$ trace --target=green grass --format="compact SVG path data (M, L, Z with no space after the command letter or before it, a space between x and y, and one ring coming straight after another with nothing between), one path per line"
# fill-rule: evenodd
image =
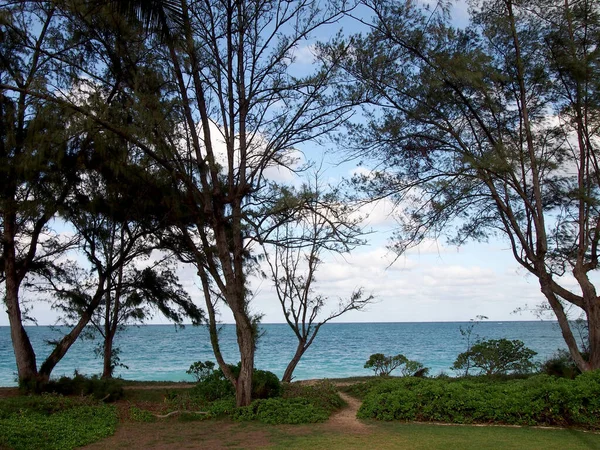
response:
M67 398L55 395L42 395L4 399L0 401L0 448L20 449L55 450L64 450L71 449L97 441L114 433L118 420L115 407L94 402L87 398Z
M350 434L345 432L321 431L317 429L306 434L297 435L279 430L271 430L270 440L274 449L317 449L336 450L373 448L374 449L401 449L422 450L438 449L442 450L455 449L467 450L494 449L508 450L513 449L568 450L600 449L600 434L564 429L557 430L553 429L522 428L489 426L451 426L424 424L378 423L367 422L371 426L364 433Z

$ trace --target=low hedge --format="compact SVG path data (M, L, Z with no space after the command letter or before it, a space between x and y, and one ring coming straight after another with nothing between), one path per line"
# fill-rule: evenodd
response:
M46 394L41 396L17 397L0 401L0 448L10 448L16 450L27 450L31 449L48 450L70 450L97 441L103 438L114 434L118 420L116 409L112 406L94 402L87 398L66 398L59 395L50 395Z
M311 385L291 384L285 385L281 398L257 399L250 406L234 409L232 416L235 420L242 421L255 420L269 424L299 424L323 422L327 420L331 412L345 405L333 384L326 381Z
M364 419L422 421L434 421L456 423L476 423L561 426L574 426L596 429L600 429L600 371L584 373L573 380L557 378L545 375L538 375L525 379L501 380L485 379L462 379L456 380L407 378L386 380L372 384L364 384L354 389L366 395L357 416Z

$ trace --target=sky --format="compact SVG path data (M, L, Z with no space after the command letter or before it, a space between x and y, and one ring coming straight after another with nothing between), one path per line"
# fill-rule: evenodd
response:
M469 243L460 247L449 246L442 240L428 240L394 260L396 255L386 249L396 223L391 215L392 209L389 203L381 202L367 206L362 212L369 214L363 226L372 232L366 237L367 244L346 255L325 254L316 278L315 291L329 298L327 308L334 309L340 299L348 298L355 289L362 288L366 294L374 296L374 302L363 311L352 311L339 318L337 322L392 322L467 321L479 315L487 316L491 321L536 320L535 306L544 301L537 279L525 273L514 260L507 243L500 240L494 240L487 243ZM352 175L358 168L356 162L339 163L342 156L335 148L307 145L301 149L307 159L315 161L323 166L327 179L334 184ZM251 305L251 311L263 315L263 323L285 322L271 282L267 279L253 279L251 285L254 296ZM180 278L193 299L200 305L204 303L195 270L191 267L182 267L179 272ZM58 317L48 303L39 302L34 304L31 313L40 325L53 324ZM311 44L297 50L297 69L309 69L312 63ZM455 25L466 24L466 6L460 2L453 10ZM225 306L220 306L221 322L232 323L233 318ZM0 326L8 325L7 315L3 310L0 314ZM168 323L163 317L156 316L148 323ZM285 179L286 174L272 174ZM522 309L522 313L514 313L518 309Z

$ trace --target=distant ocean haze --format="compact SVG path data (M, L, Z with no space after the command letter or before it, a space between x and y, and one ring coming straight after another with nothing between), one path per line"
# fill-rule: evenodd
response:
M466 350L466 344L458 327L468 327L469 322L428 322L424 323L334 323L325 325L320 331L314 343L305 354L294 372L295 379L332 378L371 375L372 371L362 367L372 353L394 355L401 353L410 359L423 363L433 376L443 371L450 375L454 374L450 368L458 354ZM193 381L186 371L194 361L214 360L207 328L188 325L182 330L170 325L130 326L118 336L115 345L121 349L120 359L129 369L118 367L114 375L130 380L151 381ZM475 325L472 337L518 339L538 353L536 360L542 362L561 348L566 348L557 324L551 321L486 322ZM255 360L256 368L271 371L281 377L296 348L297 341L287 324L263 324ZM95 356L94 349L98 342L79 339L52 373L53 377L72 376L75 370L86 375L101 374L103 361ZM0 327L0 386L16 386L16 366L8 327ZM27 328L40 364L52 349L45 342L56 338L60 334L49 326L31 326ZM234 325L224 324L221 328L221 345L226 361L235 365L239 360Z

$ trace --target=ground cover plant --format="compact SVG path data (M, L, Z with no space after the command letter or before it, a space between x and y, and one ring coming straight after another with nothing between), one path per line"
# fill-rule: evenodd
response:
M65 397L54 394L44 394L40 396L29 396L13 397L0 400L0 448L8 448L16 450L28 450L32 449L43 450L64 450L76 448L99 440L113 434L119 421L114 406L99 403L89 397Z
M253 401L249 406L235 409L232 418L240 421L255 420L269 424L296 424L325 422L332 412L342 407L344 403L340 397L334 384L325 381L310 385L287 385L284 389L282 397Z
M138 405L132 406L127 414L131 420L137 422L147 422L154 421L158 418L165 418L177 414L181 420L202 420L227 416L240 422L257 421L269 424L298 424L323 422L328 419L332 412L342 407L344 403L337 392L337 388L333 383L325 381L309 385L294 383L280 383L276 375L269 371L255 370L253 376L252 396L256 399L247 407L236 407L234 390L220 369L214 370L214 364L196 362L190 368L199 381L193 388L168 390L163 393L164 400L158 411L149 411ZM231 371L239 370L236 366L232 366ZM125 398L132 398L129 394Z
M573 426L594 429L600 428L600 371L583 374L573 380L542 375L537 375L524 379L467 378L463 379L428 379L408 378L383 380L358 384L352 388L351 392L363 398L363 403L356 416L363 419L427 421L454 423L477 423L523 425Z

